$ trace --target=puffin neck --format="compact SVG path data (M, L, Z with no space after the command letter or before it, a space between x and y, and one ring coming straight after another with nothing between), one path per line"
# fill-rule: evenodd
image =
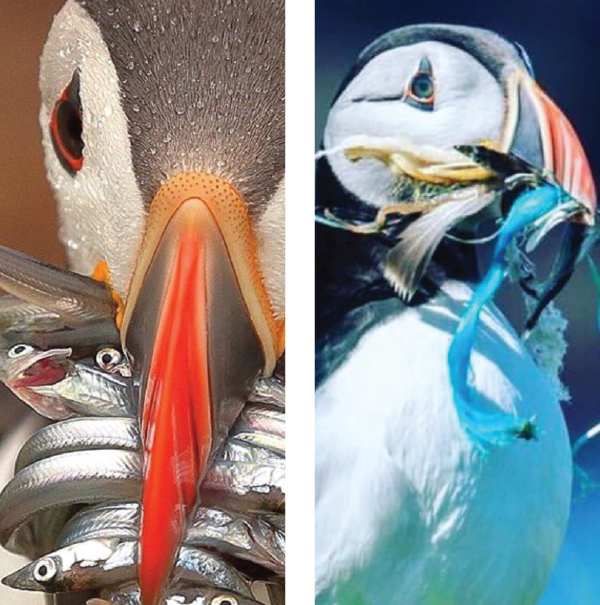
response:
M316 337L317 343L337 330L350 313L369 303L398 297L396 292L383 275L381 267L386 254L390 251L401 236L402 228L396 231L393 238L381 233L360 234L316 223L315 231L316 253L315 285L316 307ZM444 239L434 254L432 264L447 279L474 282L480 279L475 246ZM324 158L317 161L317 207L331 209L334 214L355 212L361 215L368 206L343 187L333 173L328 161ZM420 289L407 306L417 306L426 301L439 290L432 280L426 277ZM405 228L411 221L407 220Z
M388 283L380 269L384 256L392 248L392 242L379 234L358 234L317 223L315 227L316 265L315 269L316 323L316 338L323 336L342 318L356 308L373 300L395 297L394 290ZM317 183L317 206L338 211L362 211L367 205L342 187L332 171L328 161L323 158L317 161L316 179Z

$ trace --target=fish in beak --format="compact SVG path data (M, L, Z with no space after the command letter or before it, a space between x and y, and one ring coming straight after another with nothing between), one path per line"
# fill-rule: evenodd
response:
M548 175L552 175L556 182L573 198L583 205L586 211L575 216L573 220L590 226L594 225L597 205L596 190L590 166L582 145L573 127L564 114L529 74L517 70L509 80L508 87L508 111L504 139L501 143L501 151L513 153Z
M568 194L582 205L585 210L572 216L564 231L560 249L548 279L538 288L532 288L530 284L523 284L525 290L537 297L537 302L526 322L526 331L531 330L537 322L542 312L568 282L577 263L583 258L597 238L597 230L595 226L597 207L597 196L592 172L583 147L573 127L564 114L528 73L517 71L509 81L509 107L504 148L542 170L545 175L549 175Z
M144 239L130 286L121 329L122 344L132 359L134 372L139 378L139 405L144 453L144 468L139 556L139 581L145 605L156 605L164 592L190 515L196 502L198 489L211 461L238 415L256 378L271 375L283 348L282 325L275 321L258 262L257 245L244 199L232 185L217 176L198 173L181 173L162 185L151 204Z
M355 232L368 233L384 230L391 216L422 215L403 230L398 244L389 252L384 263L384 273L401 298L409 301L414 295L437 247L448 232L456 227L469 231L479 216L497 216L502 210L497 206L498 194L506 188L505 177L514 175L497 169L499 164L511 169L525 167L526 171L558 185L581 206L581 211L570 215L561 250L551 276L538 294L539 304L529 323L534 323L543 309L568 280L577 261L583 256L593 238L597 202L594 182L589 164L581 143L568 119L529 74L516 68L504 81L505 111L503 127L497 139L478 142L480 152L488 148L496 164L478 161L482 158L464 150L478 149L470 145L459 145L450 149L415 143L403 136L385 137L355 136L346 140L343 145L346 158L352 161L370 158L383 162L398 181L400 191L408 191L408 198L379 208L375 220L359 226L347 225L342 221L338 221L343 227Z

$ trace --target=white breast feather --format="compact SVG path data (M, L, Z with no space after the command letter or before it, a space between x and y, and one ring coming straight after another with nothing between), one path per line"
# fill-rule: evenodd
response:
M552 569L564 535L570 502L571 466L568 434L555 392L500 313L493 306L485 310L471 366L480 404L536 418L542 431L539 441L521 442L482 456L475 450L457 422L448 375L447 352L458 319L472 291L464 285L447 284L447 292L424 306L402 311L367 333L343 365L318 390L316 419L316 579L319 605L380 605L530 605L536 603Z

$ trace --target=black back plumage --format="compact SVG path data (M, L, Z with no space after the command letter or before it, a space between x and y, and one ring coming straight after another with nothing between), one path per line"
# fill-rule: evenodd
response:
M392 308L397 312L407 306L420 305L437 292L439 286L426 276L415 296L405 305L383 275L382 263L387 253L395 244L403 229L413 219L409 219L391 237L381 234L359 234L317 223L315 229L316 258L315 277L316 380L317 386L333 372L360 336ZM344 188L334 174L326 157L317 162L316 177L316 204L319 209L328 208L335 213L362 215L369 206ZM480 278L475 247L444 239L433 256L433 266L447 278L473 282ZM379 314L374 310L377 302L383 302Z
M346 351L343 342L370 326L368 318L373 316L373 305L380 301L396 300L396 311L403 306L393 289L384 278L381 265L386 254L396 242L402 231L413 219L408 219L395 232L393 237L378 235L361 235L317 224L316 229L316 312L317 384L326 377L337 365ZM509 73L515 69L531 70L527 55L520 45L509 42L493 32L474 28L440 24L425 24L403 27L386 33L365 48L341 84L333 102L370 61L380 54L395 48L427 41L436 41L448 44L465 51L477 60L501 83L505 81ZM480 279L476 248L444 238L434 254L431 269L445 278L473 282ZM316 201L318 209L329 208L339 213L364 213L366 204L344 188L333 173L327 159L322 157L318 162L316 174ZM421 305L437 291L435 281L426 276L410 305Z

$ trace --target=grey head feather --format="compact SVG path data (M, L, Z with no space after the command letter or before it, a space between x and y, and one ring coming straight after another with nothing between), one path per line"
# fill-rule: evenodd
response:
M465 51L482 64L501 85L506 81L507 76L516 69L530 71L530 63L522 47L514 44L492 31L473 27L432 23L411 25L392 30L382 35L366 47L360 54L354 66L343 82L335 98L337 98L346 87L370 61L380 54L395 48L431 41L444 43Z
M284 0L76 0L98 25L114 62L121 85L123 108L128 119L135 174L148 205L162 182L179 172L193 170L216 174L232 183L244 196L252 215L259 215L279 184L284 172Z
M515 45L494 32L480 28L445 24L418 24L404 27L388 32L369 45L360 55L359 61L369 61L375 56L389 49L426 41L436 41L451 45L468 53L478 60L500 81L505 69L517 66L528 69Z

